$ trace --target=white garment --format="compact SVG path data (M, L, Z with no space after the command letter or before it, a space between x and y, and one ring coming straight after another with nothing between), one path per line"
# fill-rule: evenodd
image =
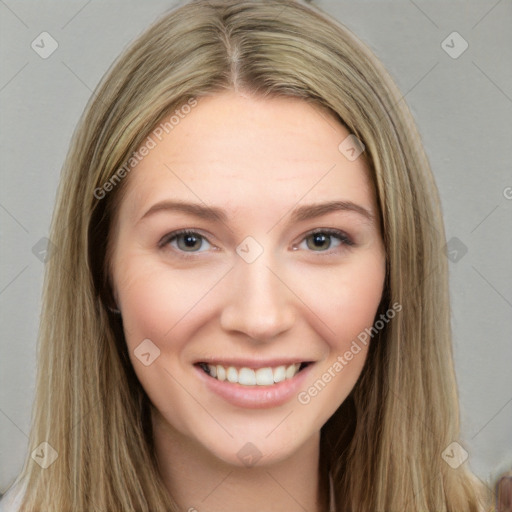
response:
M19 508L21 504L21 500L25 490L25 487L22 488L21 484L17 484L12 486L7 492L0 500L0 512L18 512ZM334 493L334 487L333 480L331 475L329 475L330 489L329 512L335 512Z
M21 504L21 500L25 491L26 487L19 483L12 486L3 496L0 500L0 512L18 512Z

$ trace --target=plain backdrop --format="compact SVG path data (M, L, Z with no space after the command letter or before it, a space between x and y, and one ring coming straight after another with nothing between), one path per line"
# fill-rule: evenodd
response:
M468 464L485 481L512 467L512 65L512 1L448 2L411 1L389 2L318 0L317 5L352 30L377 54L398 84L416 119L441 195L448 242L455 361L460 396L462 433L459 441L469 455ZM0 279L1 333L0 380L0 493L6 489L21 469L26 451L34 392L36 347L44 263L37 254L41 238L47 237L61 167L76 123L95 86L119 53L147 26L176 3L169 1L49 1L41 2L5 0L0 2L1 58L0 94L1 160L2 177L0 195L1 251ZM45 52L51 49L52 40L40 33L47 32L58 46L52 54L42 59L43 48L33 49L32 42L45 38Z

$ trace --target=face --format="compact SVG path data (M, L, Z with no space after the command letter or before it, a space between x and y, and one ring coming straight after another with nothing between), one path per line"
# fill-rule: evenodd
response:
M154 414L169 436L185 440L192 448L238 467L247 463L247 456L261 457L261 464L285 460L312 439L318 439L319 430L352 390L361 372L369 348L357 336L372 326L382 294L385 275L385 256L374 195L363 158L338 148L350 133L328 113L297 98L261 99L228 92L200 98L196 106L167 133L152 136L156 144L129 174L126 193L119 207L113 241L112 281L132 364L154 407Z

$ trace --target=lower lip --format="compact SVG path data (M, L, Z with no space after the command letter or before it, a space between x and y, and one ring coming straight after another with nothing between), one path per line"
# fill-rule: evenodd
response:
M260 409L276 407L285 403L297 394L301 386L312 368L313 364L311 363L298 373L291 379L287 379L281 382L268 386L244 386L240 384L227 381L221 381L208 375L200 367L194 366L199 376L210 390L234 406L251 409Z

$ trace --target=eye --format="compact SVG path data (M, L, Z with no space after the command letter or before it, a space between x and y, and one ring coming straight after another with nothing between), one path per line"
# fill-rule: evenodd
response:
M342 231L334 229L318 229L307 234L301 243L306 243L306 248L314 252L332 254L336 250L331 250L344 246L352 246L356 244ZM169 245L179 253L187 253L192 254L204 252L211 248L211 245L205 237L196 231L184 229L168 233L159 243L159 247L163 248ZM203 251L199 250L205 242L208 246ZM302 247L298 246L293 246L293 251ZM188 254L180 254L186 258ZM333 243L333 239L338 241Z
M340 247L344 245L347 246L353 246L354 242L343 232L335 229L321 229L308 233L301 243L305 242L308 249L310 249L314 252L325 252L330 255L333 251L327 251L330 249ZM333 239L337 239L337 243L333 244ZM295 250L301 246L294 246L293 249Z
M210 245L206 238L197 232L190 230L179 230L165 235L159 244L159 247L164 247L169 245L178 251L190 253L205 252L197 250L204 244L202 243L205 242Z

